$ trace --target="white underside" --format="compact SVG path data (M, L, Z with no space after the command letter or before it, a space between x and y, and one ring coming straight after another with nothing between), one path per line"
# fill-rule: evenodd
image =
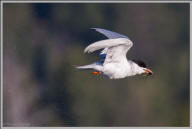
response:
M113 63L115 62L104 64L102 67L101 72L105 75L109 77L111 79L117 79L124 78L129 76L133 76L137 74L140 74L144 72L144 70L138 66L138 65L131 61L125 61L127 62Z
M90 64L91 65L80 66L76 68L85 69L92 69L96 71L100 71L103 74L107 76L111 79L119 79L124 78L129 76L133 76L139 74L141 74L145 72L142 67L140 67L135 63L129 60L125 60L127 61L117 62L118 63L113 62L101 65L96 63Z

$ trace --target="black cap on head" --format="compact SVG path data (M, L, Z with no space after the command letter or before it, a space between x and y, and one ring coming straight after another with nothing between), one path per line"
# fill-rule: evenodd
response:
M143 61L139 60L131 60L140 66L141 67L146 68L147 66Z

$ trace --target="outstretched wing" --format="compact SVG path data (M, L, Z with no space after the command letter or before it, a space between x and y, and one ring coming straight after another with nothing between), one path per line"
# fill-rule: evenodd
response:
M130 45L132 46L132 42L128 39L124 38L118 38L116 39L109 39L98 41L94 43L91 44L85 48L84 52L86 53L86 52L90 53L100 49L112 47L124 44L125 45L131 46Z
M108 38L111 39L122 38L126 38L130 40L127 36L121 34L111 31L105 29L97 28L90 28L93 29L98 32L104 35ZM108 48L107 47L103 49L99 55L102 59L105 59L107 51L108 51Z
M90 53L100 49L107 48L106 53L105 51L106 57L104 63L115 61L115 62L117 61L121 61L122 58L126 58L126 54L128 50L132 47L133 44L129 39L125 38L117 38L115 39L108 39L99 41L94 43L90 45L85 48L84 52L86 52Z
M115 32L103 29L99 28L90 28L93 29L98 32L104 35L108 38L110 39L121 38L125 38L130 39L126 36L121 34L119 34Z

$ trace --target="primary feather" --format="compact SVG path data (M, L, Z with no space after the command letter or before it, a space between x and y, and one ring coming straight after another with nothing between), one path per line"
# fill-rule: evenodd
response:
M104 35L108 38L110 39L121 38L125 38L130 39L126 36L121 34L111 31L99 28L90 28L93 29L100 33Z

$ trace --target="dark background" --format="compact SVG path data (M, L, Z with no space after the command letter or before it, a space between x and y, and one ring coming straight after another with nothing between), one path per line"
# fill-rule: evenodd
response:
M189 126L189 3L184 3L96 3L60 3L40 4L4 3L3 6L3 122L4 126ZM72 66L89 64L99 59L96 54L92 54L88 55L83 53L84 48L91 43L105 38L104 36L88 28L97 27L111 30L126 35L133 41L134 45L128 53L127 57L131 59L143 59L153 71L154 75L150 77L136 76L118 80L111 80L100 75L93 75L88 71L78 71Z

